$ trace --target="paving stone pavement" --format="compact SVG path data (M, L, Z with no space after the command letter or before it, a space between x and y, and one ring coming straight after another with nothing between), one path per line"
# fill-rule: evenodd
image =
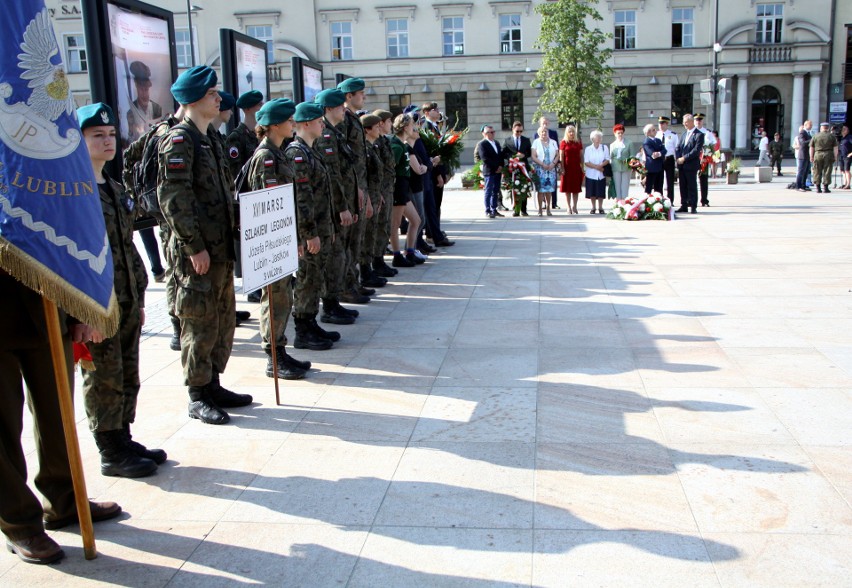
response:
M351 326L339 327L344 339L328 352L293 351L315 367L304 381L281 383L282 405L277 407L259 343L256 304L238 303L256 318L237 329L233 358L222 380L227 387L256 396L254 406L233 410L231 425L213 428L187 418L179 355L169 350L162 285L152 283L142 355L143 384L134 436L168 451L170 459L155 476L135 481L103 477L78 397L78 426L90 496L118 501L127 512L118 521L96 524L99 558L84 561L77 527L52 533L69 556L57 566L27 566L9 553L0 557L0 585L222 586L226 585L327 586L560 586L852 586L852 202L852 191L805 195L783 189L789 176L758 186L743 173L739 186L711 185L711 207L673 222L621 222L590 215L584 199L578 217L557 209L553 217L486 219L480 192L447 190L444 227L457 243L416 268L402 270ZM25 436L31 463L35 460L30 430Z

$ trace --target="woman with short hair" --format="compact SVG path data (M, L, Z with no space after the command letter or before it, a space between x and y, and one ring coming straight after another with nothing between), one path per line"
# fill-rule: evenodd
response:
M610 155L608 147L602 144L603 133L596 129L591 132L590 139L593 143L584 149L584 162L586 170L586 198L591 200L592 206L590 214L605 214L602 203L606 195L606 178L603 171L605 166L610 163Z
M610 146L611 162L613 174L613 181L615 188L615 195L617 199L623 199L628 196L630 179L632 174L632 170L628 164L628 160L635 155L636 152L631 141L624 138L625 128L623 124L615 124L613 130L615 139Z

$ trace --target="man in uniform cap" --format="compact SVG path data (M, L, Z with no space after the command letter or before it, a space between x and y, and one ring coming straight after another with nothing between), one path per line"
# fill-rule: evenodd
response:
M319 309L319 301L325 287L324 273L328 264L327 257L332 253L331 242L334 237L334 228L331 217L332 203L328 172L321 156L313 146L324 130L323 108L312 102L303 102L296 106L294 117L296 124L296 138L285 148L285 157L293 169L298 238L300 255L294 298L295 347L301 349L323 350L331 348L334 341L339 340L340 336L338 332L328 332L319 327L316 319Z
M235 225L233 188L224 169L225 158L217 141L207 134L210 124L218 117L221 98L216 89L217 79L215 71L207 66L196 66L181 74L171 88L173 96L185 109L184 121L165 134L159 145L160 182L158 186L158 198L163 215L170 228L170 241L176 285L175 312L181 323L181 360L190 400L188 410L190 416L209 424L225 424L231 419L222 408L244 406L252 402L251 396L234 393L222 387L219 376L227 365L233 343L235 306L233 277L235 255L234 246Z
M810 143L810 160L813 166L812 178L817 192L821 192L830 193L829 186L833 165L838 155L838 143L835 136L830 131L830 126L828 122L822 122L820 125L820 130L813 138Z
M342 131L354 156L353 166L357 180L357 193L349 196L352 201L356 202L356 210L359 218L352 226L347 246L349 255L346 281L341 299L353 303L369 303L369 296L376 293L373 289L359 284L358 266L364 233L365 219L372 216L372 206L368 192L368 183L366 175L366 141L364 131L356 112L363 108L365 96L365 81L360 78L349 78L342 81L336 88L345 94L345 116Z
M354 197L357 193L357 180L353 166L355 159L347 140L339 128L345 117L344 108L345 95L339 90L335 88L321 91L314 97L314 102L323 109L323 132L313 146L322 158L329 175L332 204L332 220L335 230L336 238L331 242L332 254L329 256L325 274L326 278L325 293L323 297L323 312L320 318L321 322L345 325L354 323L359 311L344 308L339 301L344 289L349 260L349 252L345 245L349 241L353 223L358 221L357 203Z
M130 73L133 78L137 98L133 100L127 113L128 133L128 142L132 142L147 131L150 126L162 119L163 115L162 108L159 104L150 99L150 90L152 85L150 68L144 63L140 61L134 61L129 65Z
M716 137L710 130L705 128L704 123L705 113L696 113L694 116L695 128L704 135L704 146L709 146L715 150ZM700 201L702 206L709 207L709 199L708 195L710 166L707 166L704 171L700 171L698 176L700 192ZM703 151L701 156L703 158Z
M660 116L658 120L660 132L657 138L662 141L666 149L666 156L663 165L663 169L666 181L666 189L669 200L673 203L675 202L674 188L675 176L675 153L678 143L678 138L677 134L669 129L671 118L664 116Z

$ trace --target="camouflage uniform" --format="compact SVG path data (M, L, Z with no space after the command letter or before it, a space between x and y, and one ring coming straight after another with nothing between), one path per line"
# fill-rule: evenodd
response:
M91 431L96 432L119 430L134 421L140 383L139 374L139 340L141 332L140 309L144 307L144 294L148 280L142 260L133 242L133 222L137 213L132 199L119 183L106 176L107 184L99 185L99 193L114 265L114 287L120 311L119 328L117 333L101 342L87 344L95 367L94 371L83 370L83 390L85 407Z
M377 233L379 229L380 217L384 215L385 210L379 210L382 200L382 189L384 166L377 143L371 144L368 140L366 152L368 188L368 193L373 209L373 217L365 219L364 234L360 263L368 265L372 263L373 259L377 254L374 252Z
M331 209L331 218L337 237L331 245L332 250L328 260L330 264L326 268L326 297L338 299L344 287L348 264L347 252L344 246L352 227L341 225L340 214L347 211L354 215L357 214L357 199L351 199L352 190L356 190L356 179L351 165L352 155L345 138L341 132L324 119L325 127L322 134L314 144L314 148L321 156L329 175L332 204Z
M365 198L369 197L366 158L366 140L364 130L359 118L347 108L344 120L338 128L342 131L352 152L354 160L351 165L355 175L357 183L351 194L359 215L359 220L350 227L348 242L345 244L349 253L347 260L348 265L345 285L346 289L359 288L358 266L364 234L365 219L358 201L357 188L361 189L364 193Z
M380 136L376 142L383 166L382 172L381 193L384 200L384 206L381 213L376 235L373 252L374 257L382 256L389 242L391 218L393 206L393 197L395 178L395 159L387 136Z
M835 158L834 153L838 146L837 141L833 134L827 131L821 131L813 137L811 142L814 152L814 157L812 177L814 185L822 185L827 187L831 182L831 174Z
M274 343L275 347L284 347L287 341L285 331L293 304L292 277L289 275L262 289L261 300L260 332L264 351L270 353L273 344L270 338L269 317L269 290L272 294L273 320L275 328ZM293 171L282 150L276 146L266 137L261 142L251 159L247 181L249 181L251 190L266 189L293 183L294 179Z
M228 165L232 178L236 178L243 165L251 158L259 143L255 132L247 127L244 122L240 122L238 126L231 131L228 136L226 141Z
M294 318L299 319L314 319L318 312L320 298L324 290L324 279L323 274L328 258L331 254L331 243L333 236L333 226L331 218L332 206L328 172L319 153L297 136L285 150L285 156L294 171L294 187L299 245L305 248L303 254L300 258L294 297ZM309 253L305 242L317 236L320 238L320 252L316 254Z
M169 247L174 260L174 277L177 287L174 310L181 321L181 357L186 385L205 386L212 381L214 375L223 372L231 352L235 326L235 300L233 280L234 258L234 227L233 194L224 169L224 156L217 141L201 133L190 119L183 121L196 132L200 141L199 162L194 162L193 134L180 127L172 128L160 144L158 195L160 206L171 232ZM211 261L208 273L202 276L195 273L189 256L204 251L208 252Z

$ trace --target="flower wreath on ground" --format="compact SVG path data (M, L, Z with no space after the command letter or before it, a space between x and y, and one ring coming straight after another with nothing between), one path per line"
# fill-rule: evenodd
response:
M526 164L517 157L513 157L508 160L507 164L503 168L501 186L502 189L510 192L521 198L529 198L536 189L535 181L536 177L534 168L528 168Z
M607 218L618 220L674 220L674 212L671 201L660 193L644 194L640 196L630 196L622 200L617 200L607 214Z

